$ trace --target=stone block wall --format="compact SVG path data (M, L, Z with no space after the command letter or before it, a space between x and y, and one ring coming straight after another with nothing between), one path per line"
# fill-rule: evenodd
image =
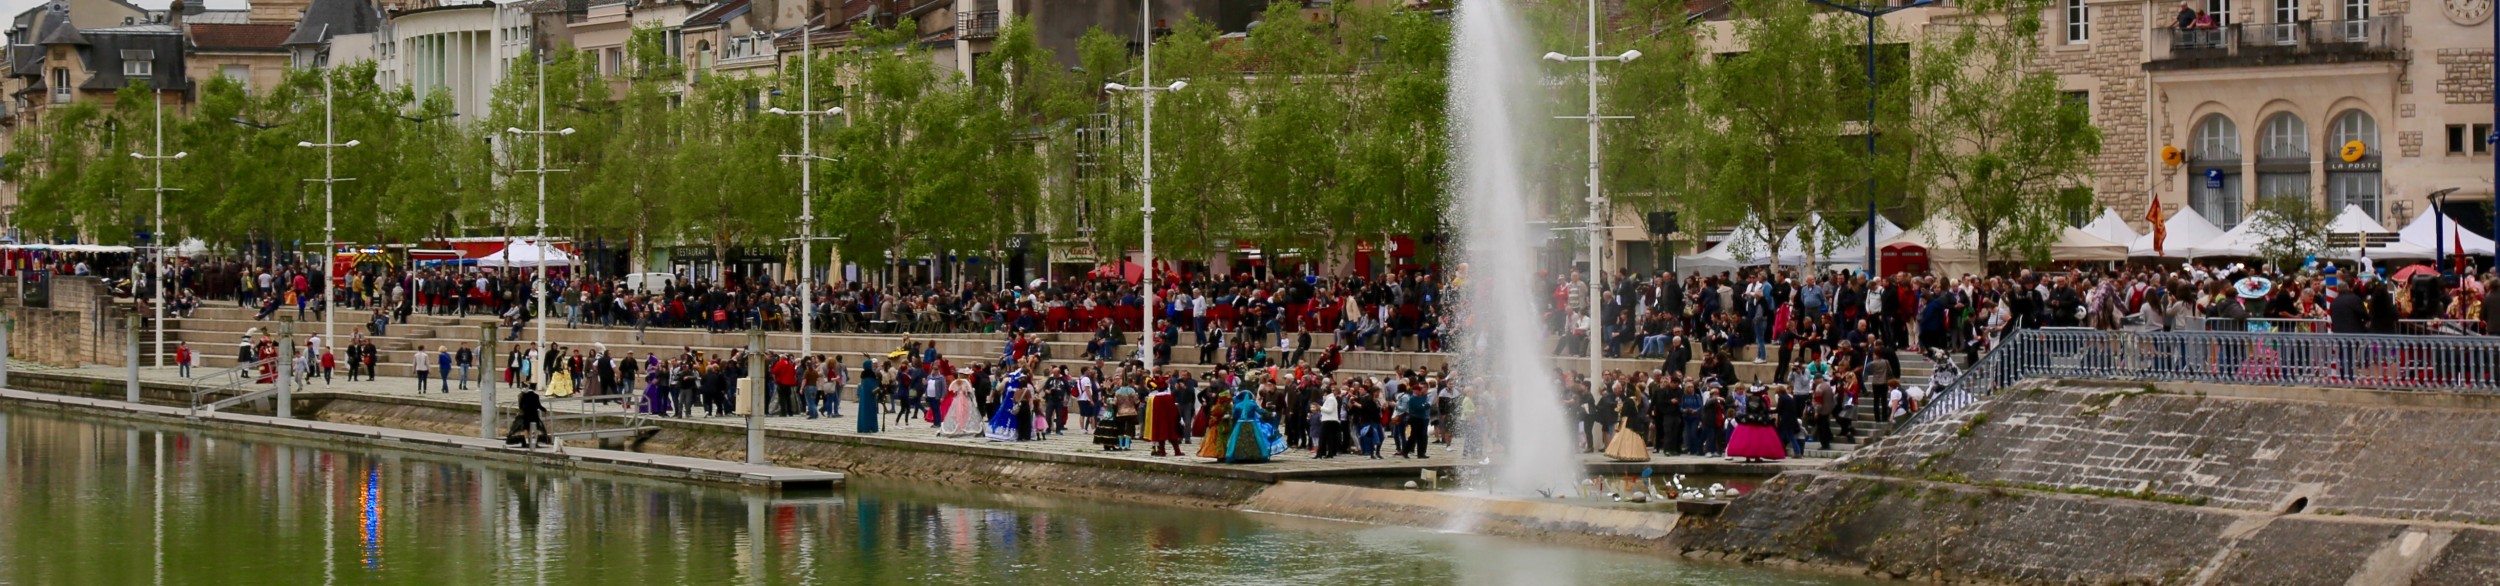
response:
M2443 73L2435 85L2437 90L2446 104L2490 104L2493 100L2493 66L2494 50L2490 48L2445 48L2437 51L2436 59Z
M1712 516L1686 516L1669 537L1667 547L1688 557L1826 567L1881 577L1947 583L2070 584L2318 584L2431 585L2500 583L2500 451L2500 397L2328 389L2030 381L1951 417L1906 429L1821 470L1785 473Z
M2177 387L2112 386L2035 381L1943 422L1919 427L1855 455L1843 468L1858 472L1961 479L1975 483L2158 495L2205 502L2212 506L2255 511L2282 511L2302 499L2307 510L2398 519L2427 519L2464 522L2500 522L2500 475L2487 473L2500 461L2500 400L2448 405L2417 405L2368 400L2405 398L2401 393L2344 391L2352 401L2316 401L2210 396Z
M9 335L9 357L29 360L48 365L70 367L92 364L124 364L128 311L114 303L109 291L98 279L91 277L56 277L52 284L50 308L16 307L16 284L12 282L5 291L7 311L15 321L15 328Z

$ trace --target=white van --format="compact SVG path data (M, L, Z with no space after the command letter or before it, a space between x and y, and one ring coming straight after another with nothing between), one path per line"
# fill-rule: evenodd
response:
M649 273L635 273L626 275L624 279L624 289L640 294L657 294L665 292L667 288L674 284L678 278L673 273L651 272Z

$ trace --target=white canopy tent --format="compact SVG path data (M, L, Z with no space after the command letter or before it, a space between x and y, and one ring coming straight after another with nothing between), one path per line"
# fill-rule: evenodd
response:
M2141 236L2132 229L2123 218L2112 209L2105 207L2102 214L2081 228L2083 232L2109 242L2123 244L2131 243Z
M2241 223L2215 237L2180 250L2180 255L2189 258L2222 257L2259 257L2258 246L2264 239L2254 228L2271 219L2271 214L2261 209L2247 215Z
M1898 236L1906 231L1882 215L1877 215L1872 225L1863 225L1842 240L1825 259L1825 263L1829 265L1858 267L1863 265L1867 256L1868 232L1870 228L1874 230L1874 242L1880 243ZM1803 260L1801 255L1794 264L1802 264Z
M1695 271L1714 271L1768 265L1775 261L1782 266L1803 266L1807 259L1807 236L1818 232L1831 253L1818 255L1822 265L1854 267L1862 265L1865 257L1866 226L1862 226L1852 235L1839 235L1816 213L1808 216L1805 222L1789 228L1783 235L1776 255L1770 254L1771 244L1761 241L1764 230L1759 216L1749 216L1728 239L1698 254L1678 256L1678 268ZM1873 227L1879 241L1898 235L1903 229L1879 215Z
M2131 241L2128 247L2129 257L2140 257L2188 258L2187 249L2224 235L2224 231L2203 217L2192 208L2183 208L2163 221L2167 234L2161 254L2156 254L2153 245L2154 234L2144 234Z
M2067 227L2062 229L2059 239L2050 245L2050 258L2059 261L2124 261L2130 253L2126 245L2103 238L2084 229Z
M1933 215L1917 227L1904 231L1878 243L1879 251L1891 250L1901 247L1914 247L1925 250L1930 271L1938 274L1977 273L1983 270L1975 247L1965 243L1969 238L1967 229L1946 215Z
M2403 241L2399 240L2382 246L2369 246L2365 252L2350 248L2330 248L2319 256L2333 259L2352 260L2365 256L2374 259L2430 260L2436 255L2430 248ZM2355 205L2346 205L2329 224L2328 231L2335 234L2386 234L2392 232L2383 225L2368 216L2362 209Z
M2434 251L2446 250L2448 254L2455 254L2458 241L2462 241L2465 253L2471 255L2493 255L2495 248L2494 240L2463 230L2452 218L2436 213L2417 214L2413 221L2397 231L2400 241Z
M573 257L559 249L529 241L516 241L503 249L477 259L476 266L494 268L570 267L575 263Z

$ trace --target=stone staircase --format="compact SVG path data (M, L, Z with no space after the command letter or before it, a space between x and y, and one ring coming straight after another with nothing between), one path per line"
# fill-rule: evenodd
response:
M1883 399L1863 396L1852 412L1852 424L1848 434L1843 435L1836 429L1832 450L1822 450L1818 442L1809 439L1804 456L1816 458L1836 458L1883 437L1891 428L1889 420L1882 417ZM1931 385L1936 365L1930 358L1907 352L1897 354L1900 360L1896 375L1906 387L1925 389Z

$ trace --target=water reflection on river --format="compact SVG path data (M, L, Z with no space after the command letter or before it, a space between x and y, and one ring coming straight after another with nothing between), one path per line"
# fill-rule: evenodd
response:
M1745 568L1690 565L1651 557L1529 545L1512 541L1229 512L1176 509L858 479L842 492L782 495L527 466L455 461L444 456L330 447L183 429L0 410L0 583L35 584L1248 584L1839 584L1853 581Z

